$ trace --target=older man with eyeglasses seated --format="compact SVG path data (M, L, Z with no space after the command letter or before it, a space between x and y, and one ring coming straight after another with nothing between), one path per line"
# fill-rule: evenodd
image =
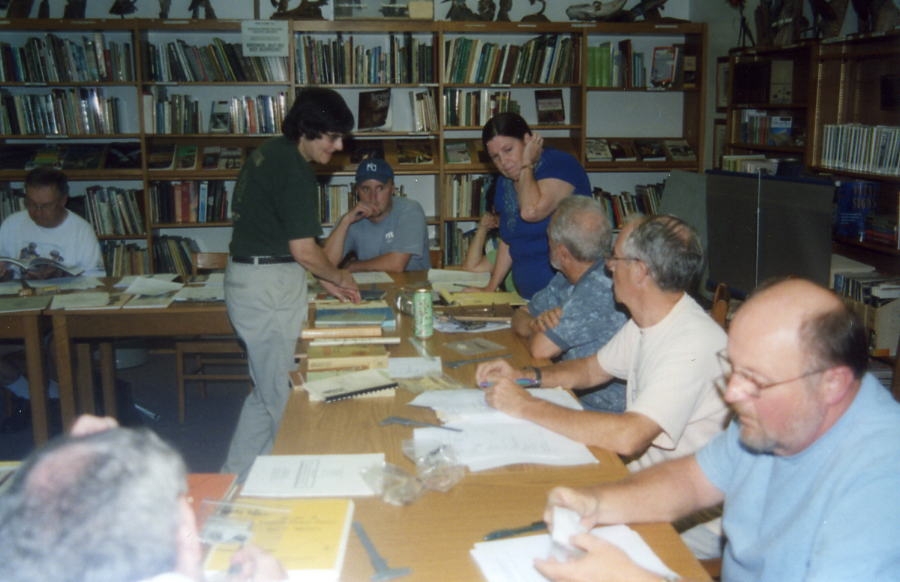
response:
M595 354L541 368L517 371L504 359L483 363L476 372L478 382L496 383L485 391L488 404L513 416L529 420L579 442L608 449L628 459L631 471L696 452L724 428L728 411L713 384L720 371L715 354L726 346L726 334L688 293L696 283L703 265L702 246L695 230L679 218L665 215L639 218L622 228L606 265L612 273L614 297L627 308L632 318ZM593 387L615 378L626 380L626 407L623 413L567 409L534 397L515 383L515 378L533 377L536 385L574 389ZM683 533L683 540L699 558L714 558L721 553L720 531L717 519L694 526Z
M726 540L721 580L785 581L896 580L900 571L900 502L900 406L867 370L867 334L861 321L831 292L803 279L790 279L762 287L740 309L731 323L727 351L720 354L723 374L717 385L736 416L727 430L695 454L642 471L622 481L581 490L558 488L550 492L548 509L561 505L580 513L582 525L669 520L724 501L723 528ZM658 576L642 570L617 549L585 533L572 539L588 553L571 562L539 561L536 567L551 580L659 580Z

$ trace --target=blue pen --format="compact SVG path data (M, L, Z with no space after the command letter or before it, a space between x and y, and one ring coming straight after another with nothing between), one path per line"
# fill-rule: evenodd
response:
M536 387L535 380L527 378L519 378L515 380L516 385L517 384L524 387ZM494 382L482 382L477 385L481 388L488 388L494 385Z

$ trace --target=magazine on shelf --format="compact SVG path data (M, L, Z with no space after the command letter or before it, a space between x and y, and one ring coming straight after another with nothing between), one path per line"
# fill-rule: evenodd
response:
M390 110L391 100L391 88L386 88L373 91L364 91L359 94L358 121L358 131L383 131L390 130L391 126L391 114Z

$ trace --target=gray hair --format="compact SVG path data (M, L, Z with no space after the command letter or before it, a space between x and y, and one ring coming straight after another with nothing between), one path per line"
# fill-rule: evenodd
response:
M653 279L659 288L664 291L690 291L694 289L702 271L704 257L701 241L695 229L683 220L671 215L641 216L634 220L635 227L623 244L623 250L628 256L641 260L648 268Z
M16 474L8 491L0 497L0 577L7 582L98 582L139 580L175 570L177 563L177 534L180 516L178 502L186 490L185 467L180 456L150 430L119 428L79 437L59 437L43 448L31 454Z
M603 259L610 254L612 231L605 209L601 202L586 196L573 195L563 199L554 213L548 227L548 236L551 241L561 244L567 248L574 258L580 261L593 262Z

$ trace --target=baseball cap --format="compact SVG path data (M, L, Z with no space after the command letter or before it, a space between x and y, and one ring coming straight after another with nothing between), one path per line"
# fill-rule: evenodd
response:
M362 183L373 178L383 184L394 179L394 173L391 167L385 160L378 158L368 158L360 162L357 168L356 175L356 183Z

